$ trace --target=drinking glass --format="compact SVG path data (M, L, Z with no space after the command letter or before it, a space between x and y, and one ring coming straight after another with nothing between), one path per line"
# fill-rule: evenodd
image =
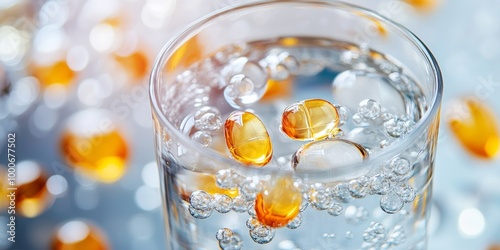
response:
M438 132L442 85L440 69L430 51L415 35L397 23L363 8L341 2L288 0L256 2L220 10L196 21L169 41L161 51L152 70L150 89L157 160L160 172L167 244L170 249L425 249L432 189L433 168Z

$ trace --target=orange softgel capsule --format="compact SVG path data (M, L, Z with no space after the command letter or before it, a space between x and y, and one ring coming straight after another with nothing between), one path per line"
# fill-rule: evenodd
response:
M270 227L281 227L285 226L296 217L299 213L302 200L302 195L298 189L293 184L293 180L286 178L280 178L275 182L273 186L265 190L257 195L255 203L255 210L258 221Z
M498 155L500 148L500 134L498 121L492 111L477 99L471 97L467 97L452 103L447 119L451 130L460 143L470 152L475 155L484 158L492 158Z
M284 133L291 138L297 140L319 140L327 137L333 134L337 131L337 126L339 122L339 114L336 108L330 102L320 99L310 99L293 104L286 108L282 116L282 123L281 128Z
M77 220L67 222L59 228L55 233L52 243L52 250L103 250L110 249L109 245L103 233L97 228L83 221Z
M90 109L75 114L69 118L66 131L64 132L60 142L61 150L64 157L70 166L104 183L111 183L116 181L122 177L126 171L128 158L128 145L122 133L116 128L116 124L111 121L112 114L104 110Z
M271 160L272 154L272 147L270 138L266 128L260 119L255 115L253 113L240 111L233 111L227 119L224 126L224 132L226 144L232 156L238 161L244 164L249 165L262 166L266 164Z
M16 214L20 214L25 217L32 218L37 216L44 212L53 199L46 186L47 176L43 168L38 163L31 161L22 161L17 163L16 180L16 193L15 200Z

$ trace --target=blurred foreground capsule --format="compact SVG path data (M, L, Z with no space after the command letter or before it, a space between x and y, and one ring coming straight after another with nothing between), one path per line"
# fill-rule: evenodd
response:
M471 97L467 97L454 101L449 107L448 113L446 118L452 132L462 145L471 153L476 156L489 159L497 156L500 149L500 134L498 121L494 114L485 104L480 102L478 99Z
M52 250L102 250L109 249L109 245L105 236L98 228L83 221L78 220L74 220L65 223L56 231L52 242Z
M16 170L16 185L17 189L15 191L16 194L15 199L16 214L20 214L23 216L30 218L36 217L44 211L52 201L52 197L46 188L47 177L46 173L38 163L31 161L23 161L17 163ZM13 187L9 182L7 187Z
M66 127L60 142L61 152L69 165L74 168L102 182L109 183L115 182L122 177L125 172L127 165L128 153L128 146L123 136L117 128L115 123L112 119L112 114L106 110L92 109L77 112L68 119Z

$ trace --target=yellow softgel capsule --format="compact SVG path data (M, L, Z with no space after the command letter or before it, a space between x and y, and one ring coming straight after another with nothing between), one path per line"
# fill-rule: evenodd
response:
M54 237L52 241L52 245L51 249L56 250L103 250L110 249L109 245L105 236L98 228L86 222L78 220L73 220L66 223L59 228L55 233Z
M283 111L281 129L286 135L295 140L317 140L325 138L333 134L335 134L336 128L339 122L339 114L336 108L332 104L325 100L319 99L311 99L303 101L291 105Z
M68 64L65 60L61 60L48 65L32 65L31 70L33 76L37 78L44 87L54 84L70 85L76 77L77 75L68 65Z
M296 217L299 213L302 200L302 195L298 189L293 185L293 181L288 178L280 178L275 182L273 186L258 194L255 201L255 210L258 221L270 227L281 227L285 226Z
M477 99L472 97L466 97L452 104L447 117L447 120L451 130L460 143L470 152L474 155L483 158L492 158L498 155L500 148L500 134L498 121L491 110Z
M249 165L262 166L268 163L271 159L273 150L272 149L271 140L266 128L260 119L255 115L253 113L240 111L233 111L227 119L224 126L224 132L226 144L232 156L238 161L244 164Z
M126 171L129 154L128 144L123 135L116 127L116 124L110 120L111 115L107 111L90 109L92 110L85 110L75 114L69 118L66 130L64 131L60 141L60 147L63 156L70 166L104 183L111 183L116 181L122 177Z
M46 208L52 203L52 196L48 191L46 186L47 176L44 170L38 163L31 161L22 161L17 164L16 189L14 209L16 213L28 218L33 218L39 215L46 210ZM9 211L11 208L13 203L9 202Z

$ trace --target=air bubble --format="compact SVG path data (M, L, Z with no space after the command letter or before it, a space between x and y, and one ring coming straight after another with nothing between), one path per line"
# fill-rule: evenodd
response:
M413 122L409 120L404 119L396 117L393 118L388 120L389 121L384 122L384 126L387 132L390 136L398 138L406 134L411 130L413 126Z
M221 128L223 123L220 114L219 110L213 107L206 106L201 108L194 114L194 120L195 126L198 130L207 131L217 131Z
M369 190L369 179L365 176L363 176L355 180L351 180L348 187L350 192L351 196L355 198L362 198L366 196L368 194Z
M344 215L347 222L351 224L358 224L364 221L369 218L369 213L367 209L361 206L357 207L351 205L346 208L345 211Z
M197 209L193 208L190 204L189 209L189 211L192 216L197 219L205 219L211 216L212 212L212 209L202 210Z
M406 184L402 184L398 187L397 188L397 193L401 198L403 202L408 203L413 201L416 197L416 193L414 189L410 186Z
M348 239L353 239L354 237L354 233L350 231L346 231L345 237Z
M389 179L388 179L383 175L379 174L370 178L371 186L371 192L372 194L383 195L387 194L390 190L390 186L391 187Z
M210 146L212 142L212 138L210 134L204 131L196 131L191 137L192 140L200 144L204 147L208 147Z
M367 119L374 119L380 116L381 110L382 109L380 105L376 100L370 99L363 99L359 104L358 109L358 113L363 117Z
M233 200L228 196L224 194L215 194L213 197L213 206L216 211L220 213L225 213L230 212L233 206Z
M275 230L267 226L263 225L259 225L254 228L250 230L250 235L253 241L259 244L266 244L270 242L271 242L275 235Z
M257 219L253 218L249 218L248 220L247 218L246 224L247 228L251 229L250 230L254 229L258 226L262 225Z
M382 197L380 201L380 206L383 211L387 213L392 214L399 212L403 207L403 203L404 204L402 200L399 196L392 192L390 192Z
M238 213L244 213L248 211L249 209L250 204L245 198L241 196L238 196L233 199L233 208L232 206L233 211L237 212Z
M333 203L333 200L331 196L331 192L330 189L323 184L319 183L317 183L313 185L309 191L308 195L309 201L313 208L317 209L318 210L325 210L329 208Z
M218 187L225 189L231 189L236 188L239 182L240 176L232 170L230 169L226 169L228 170L219 170L216 174L216 183Z
M218 230L216 234L216 238L219 242L219 245L222 250L238 250L242 248L242 240L240 236L238 234L227 228L223 228Z
M330 208L328 209L328 213L333 216L338 216L342 214L343 210L343 208L341 204L334 202Z
M302 215L299 213L295 218L286 225L287 228L291 229L295 229L299 227L302 223Z
M350 194L349 188L347 183L339 183L333 188L333 192L332 192L335 198L341 202L345 203L349 202L352 198Z
M257 193L259 193L262 189L262 187L261 182L253 178L248 178L239 186L239 190L241 194L247 201L254 200L256 197Z
M385 236L385 227L381 224L377 222L371 222L370 226L363 232L363 241L365 242L374 244L375 243L379 243L384 240Z
M392 169L393 173L394 173L399 176L405 176L410 173L411 169L411 165L409 161L407 159L400 157L396 157L390 162Z
M195 191L190 195L189 202L192 208L196 209L197 210L210 210L214 207L212 207L212 203L213 199L211 195L206 192L201 190L196 190L198 191Z

